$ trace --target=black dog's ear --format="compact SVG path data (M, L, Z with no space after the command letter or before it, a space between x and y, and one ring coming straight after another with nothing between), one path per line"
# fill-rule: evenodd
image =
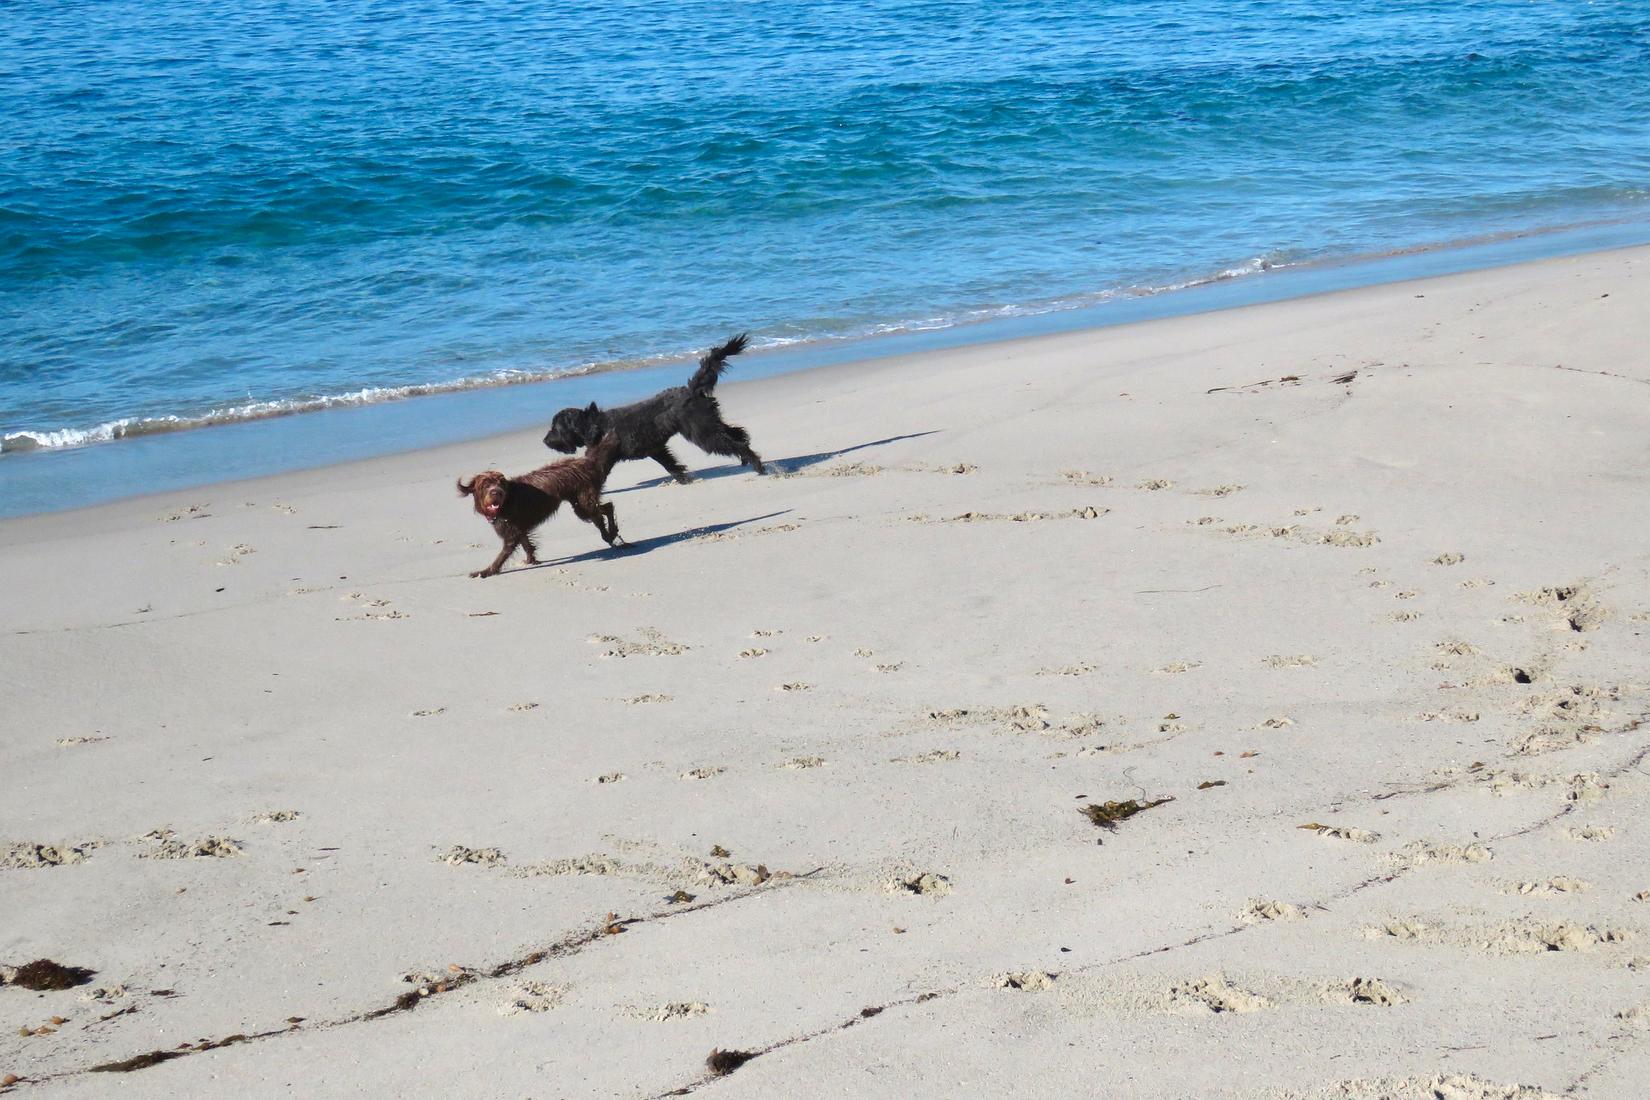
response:
M593 416L597 415L599 411L598 405L594 402L591 402L585 411L588 415Z

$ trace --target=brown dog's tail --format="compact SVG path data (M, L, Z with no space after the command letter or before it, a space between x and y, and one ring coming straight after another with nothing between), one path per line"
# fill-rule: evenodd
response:
M745 350L748 344L748 334L740 334L733 337L721 346L714 348L700 359L698 369L687 384L693 396L702 397L712 392L721 374L726 368L727 360Z

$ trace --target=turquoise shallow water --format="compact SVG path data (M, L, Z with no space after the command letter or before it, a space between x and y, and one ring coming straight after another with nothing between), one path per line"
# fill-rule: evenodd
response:
M41 452L178 427L666 359L748 327L760 346L946 326L1092 305L1279 265L1650 213L1650 6L1636 0L1540 4L1509 0L1398 0L1371 11L1271 0L1113 0L1107 3L655 3L596 0L531 12L511 3L279 3L209 8L176 0L8 5L0 36L0 485Z

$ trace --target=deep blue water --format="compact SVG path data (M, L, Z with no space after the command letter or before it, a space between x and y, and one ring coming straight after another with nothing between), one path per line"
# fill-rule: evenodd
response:
M749 328L760 345L923 328L1086 305L1263 267L1650 213L1650 5L1641 1L1397 0L1376 6L1257 0L951 3L591 0L559 4L308 1L211 6L183 0L27 1L0 5L0 483L22 451L187 423L601 366L653 363Z

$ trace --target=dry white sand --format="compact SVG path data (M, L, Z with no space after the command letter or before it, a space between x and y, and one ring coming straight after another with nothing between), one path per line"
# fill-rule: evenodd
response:
M89 985L52 993L0 987L0 1070L18 1095L636 1097L698 1091L720 1096L1641 1097L1650 1078L1650 733L1650 250L1625 250L1122 328L984 346L727 386L724 404L785 476L760 478L723 467L688 488L656 484L650 464L620 466L610 496L633 551L613 554L568 515L544 529L545 567L471 581L497 544L451 483L489 465L519 473L549 458L534 433L0 525L4 734L0 744L0 963L49 959L97 971ZM1102 830L1080 809L1126 799L1170 800ZM760 1053L722 1079L704 1069L715 1047ZM156 1050L175 1057L122 1075L95 1069Z

